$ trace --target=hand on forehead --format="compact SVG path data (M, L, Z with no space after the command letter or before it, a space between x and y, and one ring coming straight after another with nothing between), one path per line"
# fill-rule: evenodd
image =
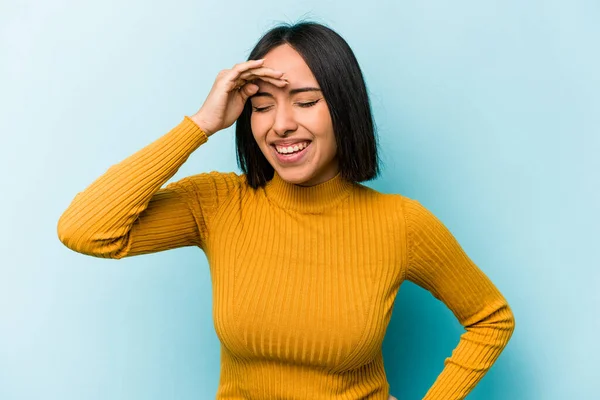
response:
M274 70L283 72L282 78L286 79L290 83L296 83L315 86L316 80L310 69L298 52L288 45L283 45L275 48L265 55L263 66ZM265 81L260 80L256 82L259 86L263 85L276 88L281 89Z

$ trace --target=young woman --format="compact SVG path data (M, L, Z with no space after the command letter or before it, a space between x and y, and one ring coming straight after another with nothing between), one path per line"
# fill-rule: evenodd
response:
M58 222L58 238L72 250L92 256L117 259L187 246L199 246L208 258L213 287L214 326L221 345L221 372L217 399L392 399L383 364L382 344L399 287L407 279L423 287L448 306L467 330L424 398L446 400L464 398L492 366L514 331L514 318L506 299L465 253L444 224L416 200L397 194L383 194L360 184L379 174L376 139L370 105L361 70L349 45L333 30L317 23L305 22L273 28L261 38L247 60L219 73L199 112L185 118L167 134L110 168L75 198ZM209 137L235 123L238 161L243 173L213 171L189 176L162 187L196 149L206 144Z

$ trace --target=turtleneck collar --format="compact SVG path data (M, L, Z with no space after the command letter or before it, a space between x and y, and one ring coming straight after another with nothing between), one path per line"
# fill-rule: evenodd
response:
M302 186L290 183L281 178L275 170L273 178L265 184L265 193L268 198L283 208L303 213L320 213L333 206L347 197L350 193L353 183L343 178L340 172L334 177L322 183L312 186Z

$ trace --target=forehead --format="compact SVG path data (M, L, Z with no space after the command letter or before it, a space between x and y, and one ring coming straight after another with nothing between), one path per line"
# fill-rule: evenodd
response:
M300 54L290 46L286 44L274 48L263 57L265 60L263 64L264 66L284 73L283 77L289 80L305 84L316 84L316 80L312 72ZM268 85L273 86L259 79L256 83L260 85Z

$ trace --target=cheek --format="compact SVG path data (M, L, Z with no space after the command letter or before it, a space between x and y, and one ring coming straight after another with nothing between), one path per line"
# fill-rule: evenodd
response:
M265 123L264 119L252 116L251 118L250 125L252 133L256 141L260 144L264 139L268 130L268 124Z
M328 108L326 106L322 107L315 106L310 112L306 112L299 115L297 122L303 126L307 130L317 139L324 145L329 139L330 133L332 130L331 124L331 119Z
M321 123L321 127L320 127L325 151L329 158L333 158L337 152L337 145L330 116L328 113L322 116Z
M326 146L328 150L331 149L335 151L336 147L335 136L333 132L333 128L331 118L328 109L324 109L319 112L315 119L314 127L315 131Z

